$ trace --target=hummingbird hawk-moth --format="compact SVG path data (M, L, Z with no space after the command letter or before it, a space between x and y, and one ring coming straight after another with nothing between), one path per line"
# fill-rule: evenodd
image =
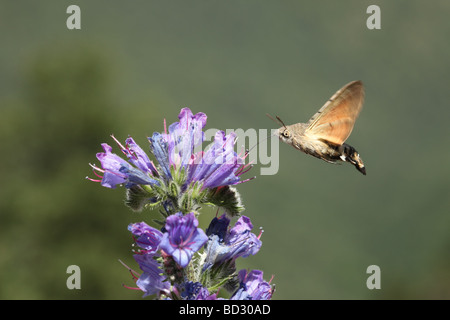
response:
M345 142L351 133L357 118L362 108L364 97L364 88L361 81L354 81L349 83L335 93L313 117L306 123L300 123L289 125L285 125L283 121L277 116L278 120L282 126L276 133L281 140L299 150L330 163L335 163L339 161L349 162L355 166L357 170L366 176L366 170L363 162L356 150Z

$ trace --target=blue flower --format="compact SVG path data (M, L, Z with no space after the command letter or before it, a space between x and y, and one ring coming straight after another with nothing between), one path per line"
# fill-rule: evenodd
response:
M233 132L227 135L222 131L218 131L215 136L214 142L210 148L205 152L194 155L188 169L188 183L198 181L202 182L203 188L213 188L228 185L234 185L248 180L241 181L239 176L246 172L244 162L244 158L234 152L234 147L236 136Z
M198 228L198 221L195 217L192 212L184 216L180 213L169 216L166 220L165 228L167 231L163 236L159 247L167 254L173 257L177 264L183 268L187 266L191 259L194 253L198 251L204 244L208 238L202 229Z
M205 114L200 112L194 115L189 108L183 108L179 115L179 122L176 122L169 126L169 132L162 134L156 132L149 140L151 143L151 149L158 161L167 180L172 178L169 168L173 167L177 170L185 169L187 173L187 179L183 187L196 182L202 183L202 188L213 188L228 185L234 185L246 181L240 181L240 175L248 171L248 165L244 164L245 156L241 156L234 152L234 147L236 136L235 132L227 135L222 131L217 132L212 146L206 151L199 150L204 139L204 133L202 130L206 123L207 118Z
M209 236L216 235L221 242L223 241L227 233L228 228L230 221L230 219L225 215L223 215L218 218L214 217L206 230L206 234Z
M133 235L137 237L135 241L138 246L144 249L146 253L154 253L158 250L163 234L158 230L148 225L144 221L139 223L133 223L128 226L128 230L133 233Z
M207 116L200 112L194 115L189 108L182 108L178 117L179 121L170 125L167 132L166 127L163 133L156 132L148 138L150 145L150 151L156 159L155 164L132 137L128 137L124 147L117 139L112 137L128 160L125 160L112 152L112 148L107 144L102 144L104 151L97 154L102 168L92 165L94 172L100 179L88 179L99 182L105 187L112 188L122 184L128 189L126 203L133 210L139 211L148 206L153 208L162 205L166 210L166 216L180 211L184 213L197 210L199 204L208 203L217 205L223 208L232 216L236 215L244 209L240 201L239 194L231 186L248 181L254 178L241 180L241 176L251 168L251 164L245 164L246 155L237 154L234 149L237 134L231 133L227 135L222 131L218 131L215 135L213 143L205 151L201 150L204 139L203 128L206 124Z
M263 272L259 270L253 270L249 272L245 270L241 270L238 275L240 282L240 286L238 290L234 293L230 300L269 300L273 294L273 290L270 284L263 279Z
M259 238L260 237L250 232L253 227L249 218L245 216L240 217L233 228L226 232L225 232L230 221L224 214L219 218L214 218L210 224L206 232L208 236L208 241L206 247L207 256L206 257L203 269L205 270L216 264L220 264L230 260L234 260L240 257L247 257L256 254L261 247L262 243Z
M150 295L165 293L169 293L170 287L170 282L166 281L166 277L162 274L161 265L155 260L153 255L149 254L136 254L133 256L143 272L140 276L136 283L139 288L144 292L145 292L144 297Z
M224 131L217 131L211 144L203 151L204 129L208 117L203 113L193 114L189 108L182 108L178 117L179 121L171 124L167 129L164 119L164 133L156 132L148 138L150 151L156 161L152 161L147 153L129 136L123 145L112 136L124 155L124 159L112 152L112 147L105 143L101 144L104 151L96 154L102 168L91 165L99 179L89 179L101 183L103 187L114 188L118 185L124 185L127 190L125 204L137 212L145 207L155 208L161 206L162 221L153 220L162 227L159 231L144 222L132 223L128 227L138 248L134 250L134 258L143 272L139 274L128 268L136 280L137 287L144 292L144 296L153 295L161 299L216 300L218 291L222 288L234 293L231 299L269 299L274 291L270 284L263 280L261 271L255 270L248 272L242 270L237 276L235 259L256 254L261 247L260 237L251 232L253 225L248 217L242 216L238 219L234 226L230 228L230 218L239 215L244 208L239 194L233 186L251 179L241 180L241 176L251 168L251 164L245 164L246 154L237 154L234 150L237 135L233 133L226 135ZM198 225L197 215L202 204L214 205L224 210L225 214L212 220L205 233Z
M102 146L105 152L103 153L97 153L97 159L102 163L103 170L94 166L93 167L94 169L103 173L103 176L99 176L103 179L100 180L102 186L110 188L115 188L116 185L124 183L127 179L126 175L120 172L121 167L130 167L129 163L124 160L115 154L112 153L112 147L105 143L103 143Z
M170 166L168 152L168 142L161 133L155 132L152 137L148 138L150 145L150 149L153 154L157 160L166 179L167 180L173 179L172 178L170 170Z
M148 156L139 145L137 145L132 137L128 137L125 141L126 143L126 147L124 147L113 137L121 148L122 150L127 156L132 164L140 169L147 174L158 175L157 171L155 166Z
M102 166L102 169L95 166L91 165L95 171L103 173L103 177L97 174L102 180L90 180L101 182L102 187L115 188L117 185L125 183L126 188L130 188L135 185L159 185L159 182L151 177L155 171L154 166L142 150L142 149L137 146L131 138L127 139L132 145L131 149L125 148L113 137L119 145L124 153L130 158L132 163L138 166L137 168L132 165L128 162L112 152L112 147L105 143L101 144L105 152L99 153L96 155Z
M210 294L207 288L205 288L200 282L196 282L188 281L184 283L184 290L181 294L181 297L186 300L217 300L217 295L215 294Z
M186 166L189 164L197 146L201 145L204 139L204 134L202 130L206 123L207 118L206 114L200 112L194 115L189 108L184 108L180 111L179 118L180 121L169 126L169 133L163 135L168 143L168 152L170 164L178 169Z
M241 216L238 220L233 228L231 228L229 233L227 233L224 242L229 245L231 249L225 257L225 259L235 259L238 257L248 257L249 255L253 255L257 253L261 247L262 243L259 238L260 238L261 234L257 236L249 231L253 230L253 226L249 218L245 216Z

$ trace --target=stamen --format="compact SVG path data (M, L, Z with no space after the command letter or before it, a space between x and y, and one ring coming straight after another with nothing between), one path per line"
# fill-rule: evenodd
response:
M253 161L245 165L243 165L237 170L235 174L236 174L236 176L244 174L250 170L252 167L253 169ZM246 167L250 167L248 168L244 171L244 167L245 169Z
M111 136L112 138L121 149L122 150L127 150L114 136L112 133Z
M102 169L93 164L89 164L91 163L88 164L95 170L99 171L103 173L106 171Z
M127 289L134 290L142 290L140 288L136 287L131 287L124 284L122 284L123 287Z
M97 172L93 171L94 174L99 178L103 179L103 176L99 175Z
M103 173L106 172L103 169L99 168L92 164L88 164L93 168L93 171L94 175L101 179L93 179L87 176L86 175L86 179L87 179L94 182L101 182L103 178L103 176L98 174L96 171L99 171Z
M256 178L256 176L249 178L245 180L238 181L236 184L239 184L247 182Z
M88 176L84 177L88 180L95 182L100 182L103 180L99 179L94 179L88 177Z
M251 163L252 164L248 164L250 165L249 168L248 168L244 171L241 173L241 175L246 173L247 172L251 169L253 168L253 164ZM242 167L245 168L245 167L246 166Z
M118 261L126 268L128 269L128 270L132 276L134 280L137 280L140 276L140 274L129 267L123 262L119 259Z
M244 145L242 145L242 150L238 155L239 158L241 158L245 159L245 157L247 153L247 148L246 150ZM241 155L244 154L244 156Z
M258 236L257 237L258 240L261 238L262 234L264 231L261 226L260 228L260 232Z

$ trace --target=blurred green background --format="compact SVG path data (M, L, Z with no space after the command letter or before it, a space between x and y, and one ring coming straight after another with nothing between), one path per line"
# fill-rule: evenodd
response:
M450 299L450 156L449 139L450 5L448 1L263 1L257 0L235 1L0 1L0 144L2 151L0 170L0 299L141 299L142 293L121 287L134 284L119 259L138 269L131 256L132 239L126 228L129 223L149 219L149 212L133 213L123 205L124 189L109 190L84 178L93 175L87 163L95 163L102 141L113 145L110 133L123 141L129 133L147 150L146 136L163 129L163 117L172 124L183 106L208 114L207 128L277 128L264 114L278 114L287 124L307 121L333 93L349 81L361 79L366 87L366 103L348 142L359 151L366 164L367 176L360 175L351 165L333 166L297 151L286 145L280 145L280 169L275 176L259 176L259 164L247 175L259 177L238 187L255 228L264 227L263 246L258 255L240 260L239 267L261 269L276 285L275 299ZM81 290L66 289L66 268L73 264L81 267ZM381 6L381 30L368 30L366 8L373 3ZM81 7L81 30L66 29L67 8L72 3ZM381 290L368 290L366 268L374 264L381 268ZM206 210L201 223L208 223L216 212Z

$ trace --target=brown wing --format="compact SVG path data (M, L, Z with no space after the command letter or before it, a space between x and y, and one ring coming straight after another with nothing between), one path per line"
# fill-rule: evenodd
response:
M353 81L348 84L336 92L324 105L309 121L305 134L313 138L325 140L337 145L344 143L351 133L355 122L362 108L364 97L364 89L361 81Z

